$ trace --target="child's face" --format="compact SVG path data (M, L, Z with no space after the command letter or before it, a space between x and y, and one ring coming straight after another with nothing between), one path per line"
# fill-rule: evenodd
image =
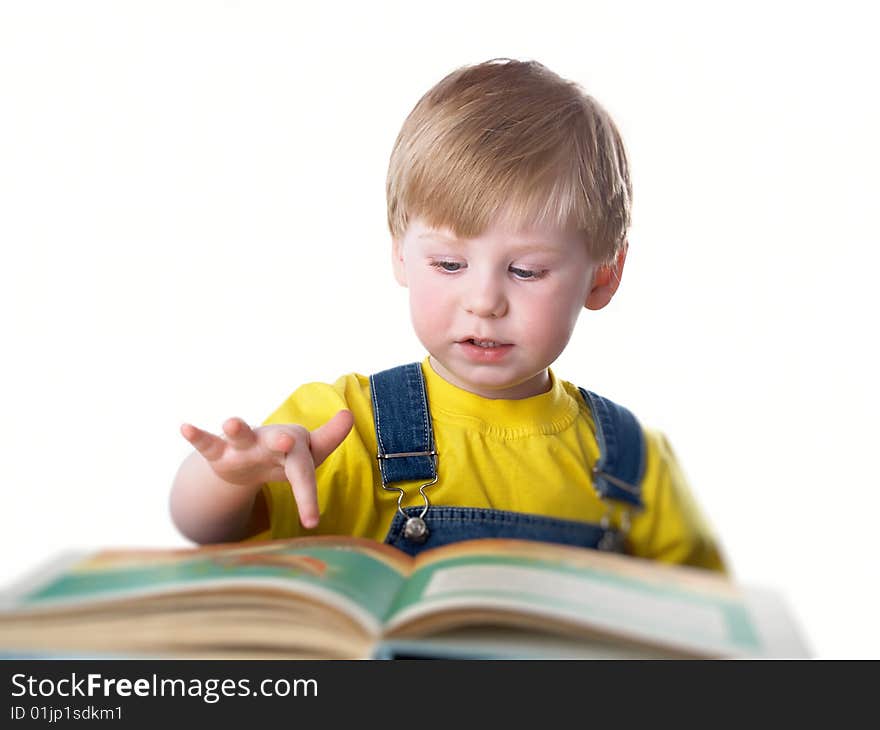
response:
M590 260L584 240L576 231L543 225L516 231L495 224L476 238L458 239L449 231L432 229L418 218L411 222L403 238L393 242L394 272L399 282L409 288L411 315L416 334L430 354L433 367L448 382L483 397L516 399L534 396L549 389L548 366L560 355L570 338L580 311L586 306L597 309L609 301L617 282L612 283L610 294L595 283L598 267Z

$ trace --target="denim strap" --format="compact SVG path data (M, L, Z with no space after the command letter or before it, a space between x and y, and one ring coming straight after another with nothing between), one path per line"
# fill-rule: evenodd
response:
M417 480L433 480L436 476L436 456L432 426L420 363L413 363L385 370L369 377L375 429L377 437L379 465L384 485L397 482Z
M592 413L600 456L593 468L593 486L601 497L625 502L642 508L641 487L645 458L645 440L640 424L629 410L595 393L579 388Z

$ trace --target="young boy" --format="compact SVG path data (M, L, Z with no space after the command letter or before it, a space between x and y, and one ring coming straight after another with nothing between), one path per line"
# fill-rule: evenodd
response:
M505 537L554 541L724 570L715 540L698 512L671 449L662 435L642 429L628 410L560 379L549 368L568 343L580 311L605 307L618 288L626 259L631 189L625 152L615 124L597 102L538 63L499 60L457 70L428 91L406 119L391 156L386 190L394 275L409 291L412 323L428 354L422 362L367 377L351 373L332 384L310 383L296 390L261 427L252 428L236 417L224 422L222 438L184 423L181 434L197 449L182 463L171 493L171 514L181 533L198 542L230 541L257 535L276 538L315 534L359 535L385 541L413 554L448 542L477 537Z

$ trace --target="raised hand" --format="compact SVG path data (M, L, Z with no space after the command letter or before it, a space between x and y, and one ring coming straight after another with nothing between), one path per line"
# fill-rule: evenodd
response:
M340 410L327 422L311 432L298 424L280 424L252 428L239 418L229 418L222 426L224 438L185 423L181 427L181 434L204 458L218 477L229 483L254 487L269 481L287 481L291 484L302 524L307 528L316 527L319 519L315 470L342 442L352 428L353 416L349 410Z

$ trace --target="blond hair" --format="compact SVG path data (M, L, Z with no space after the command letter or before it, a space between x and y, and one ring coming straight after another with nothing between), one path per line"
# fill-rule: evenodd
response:
M497 59L458 69L441 80L420 99L402 125L391 155L387 180L388 225L394 238L402 238L411 219L421 217L429 226L449 228L459 237L477 236L498 220L521 229L540 222L575 227L584 233L592 259L608 264L624 245L631 214L631 186L625 150L618 130L607 112L575 83L563 79L539 63Z

